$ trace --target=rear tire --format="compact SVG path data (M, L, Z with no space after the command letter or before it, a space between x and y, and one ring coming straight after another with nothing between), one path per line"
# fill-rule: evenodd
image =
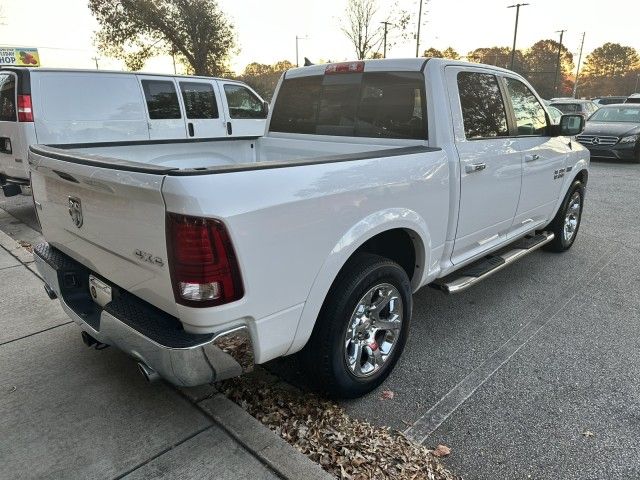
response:
M322 307L310 339L300 354L302 365L308 377L317 389L333 397L352 398L362 396L379 386L389 375L403 351L408 334L412 308L411 284L406 273L397 263L380 256L361 252L347 263L334 282Z
M554 239L543 247L546 250L554 252L563 252L571 248L577 236L580 225L583 207L585 190L583 184L579 180L575 180L569 189L556 215L551 223L547 226L546 230L554 233Z

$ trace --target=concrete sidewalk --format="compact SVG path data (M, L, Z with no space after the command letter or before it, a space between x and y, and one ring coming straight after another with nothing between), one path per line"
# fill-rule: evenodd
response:
M329 478L325 472L234 404L210 387L180 392L164 383L148 384L137 373L134 361L113 347L98 352L85 347L80 338L80 329L63 313L58 301L50 301L44 292L41 278L0 245L0 478L182 478L253 479L297 478ZM0 232L4 245L8 245L7 235ZM223 420L229 417L234 421L227 426Z

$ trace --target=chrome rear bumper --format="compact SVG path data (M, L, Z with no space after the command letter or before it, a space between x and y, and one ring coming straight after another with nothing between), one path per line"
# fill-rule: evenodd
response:
M248 329L242 326L207 335L196 335L185 333L176 319L126 292L102 308L91 301L88 286L84 289L89 273L87 268L45 243L35 247L34 254L35 263L47 286L60 300L62 307L72 320L99 342L116 347L148 366L169 382L178 386L193 386L206 384L236 376L252 369L254 361L253 347Z

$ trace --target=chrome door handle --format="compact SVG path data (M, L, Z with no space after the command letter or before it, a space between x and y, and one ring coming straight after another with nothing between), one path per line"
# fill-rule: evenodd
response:
M476 163L472 164L469 164L465 165L465 172L468 173L472 173L481 171L485 169L486 167L486 163Z
M539 159L541 157L537 154L533 154L529 155L525 155L525 161L528 162L535 161Z

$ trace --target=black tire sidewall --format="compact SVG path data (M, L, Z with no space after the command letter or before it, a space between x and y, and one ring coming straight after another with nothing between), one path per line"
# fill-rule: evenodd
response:
M328 357L327 372L331 378L331 385L325 385L327 393L343 397L358 397L379 386L389 374L401 355L407 340L412 310L412 296L410 282L404 270L396 263L374 255L367 255L368 261L361 258L332 288L329 295L336 294L335 301L329 296L318 320L321 328L328 328L326 342ZM390 357L380 369L370 376L362 378L354 376L349 370L345 362L344 341L349 322L357 304L367 291L377 285L384 283L388 283L394 286L400 294L403 308L403 320L400 333Z

